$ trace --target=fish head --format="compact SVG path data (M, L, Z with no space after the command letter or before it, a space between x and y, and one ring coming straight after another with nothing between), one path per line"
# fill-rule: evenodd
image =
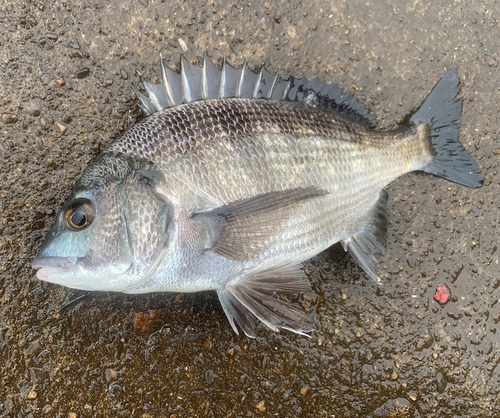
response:
M87 181L84 175L61 209L39 252L30 265L37 270L38 279L76 289L91 291L113 291L120 292L139 286L149 278L158 262L163 249L167 244L168 206L142 176L130 173L126 176L110 181Z

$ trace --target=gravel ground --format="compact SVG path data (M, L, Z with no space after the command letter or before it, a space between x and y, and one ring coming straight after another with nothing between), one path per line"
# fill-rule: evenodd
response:
M0 0L0 275L0 415L11 417L263 417L500 417L500 350L497 329L500 321L498 228L500 182L499 171L500 8L498 1L395 2L366 0L289 2L255 1L240 2L124 0L115 3L101 0L72 1ZM223 57L240 66L246 56L252 69L265 63L269 70L285 75L316 77L354 92L378 118L378 127L393 128L419 104L448 68L457 68L462 81L463 110L461 141L476 158L486 175L483 189L470 189L427 174L413 173L395 181L388 190L390 219L388 253L379 267L384 285L377 286L336 246L305 264L317 298L300 302L318 314L317 330L310 339L287 332L276 334L263 329L255 340L233 334L215 294L127 296L109 293L93 296L58 314L58 307L73 293L69 289L39 282L29 265L59 208L88 162L119 133L142 117L129 86L138 82L138 71L159 82L159 54L176 67L182 52L192 63L200 63L205 49L219 65ZM440 283L451 289L451 301L441 306L433 297Z

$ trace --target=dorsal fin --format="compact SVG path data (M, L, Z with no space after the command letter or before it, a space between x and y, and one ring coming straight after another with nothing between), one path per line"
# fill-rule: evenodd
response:
M362 103L350 93L346 93L336 84L329 85L316 78L310 81L304 77L299 79L291 77L287 80L282 79L279 75L270 73L262 66L258 73L252 72L246 61L240 70L232 66L224 58L221 71L216 67L205 51L201 68L191 64L181 55L180 73L175 72L161 60L162 83L155 84L141 76L141 81L148 95L141 94L133 85L133 90L139 100L139 104L144 113L148 115L168 108L195 101L230 98L264 99L276 101L296 101L312 107L318 107L335 112L348 119L371 126L376 116L369 113Z

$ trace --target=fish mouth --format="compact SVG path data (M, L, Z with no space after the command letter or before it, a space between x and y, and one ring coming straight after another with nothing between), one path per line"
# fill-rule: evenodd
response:
M31 262L31 267L38 270L37 273L37 278L43 281L52 281L51 277L59 273L67 272L73 269L76 265L78 258L74 256L70 257L56 257L38 256Z

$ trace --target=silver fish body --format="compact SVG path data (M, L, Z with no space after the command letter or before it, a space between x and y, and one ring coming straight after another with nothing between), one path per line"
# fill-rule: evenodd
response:
M175 73L162 65L164 82L158 86L143 80L150 97L138 94L145 112L152 114L110 144L88 167L62 209L54 226L33 263L40 279L78 289L132 293L216 291L233 328L237 332L235 320L248 336L255 336L258 319L274 330L285 328L298 333L307 333L313 329L314 319L296 307L275 296L281 294L310 292L309 284L300 264L337 242L341 242L372 278L379 281L374 265L375 255L384 253L387 222L384 187L396 178L410 171L423 170L475 188L482 184L479 167L457 140L462 101L453 99L458 91L458 76L453 70L445 76L406 125L397 131L379 132L369 129L365 122L369 116L360 103L349 96L334 100L317 81L292 80L283 88L284 81L274 76L272 87L266 89L269 73L262 71L258 77L244 66L240 71L225 66L221 72L205 60L203 68L192 67L183 60L180 85L171 80ZM218 91L210 92L210 79L218 81ZM274 100L278 90L281 96Z

